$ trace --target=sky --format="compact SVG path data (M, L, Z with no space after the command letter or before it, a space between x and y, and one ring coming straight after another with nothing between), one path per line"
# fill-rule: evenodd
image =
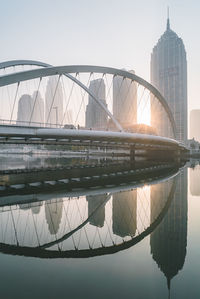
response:
M150 57L152 49L166 28L167 6L169 6L171 27L183 40L187 52L188 70L188 109L200 109L200 98L198 92L200 77L200 36L199 32L200 24L200 1L194 0L114 0L0 0L0 34L1 38L0 57L0 62L17 59L26 59L39 60L54 65L90 64L120 68L133 69L137 75L142 77L148 81L150 80Z

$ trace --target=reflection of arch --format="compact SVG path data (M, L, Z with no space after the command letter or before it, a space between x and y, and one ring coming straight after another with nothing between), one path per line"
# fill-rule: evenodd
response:
M130 240L117 245L115 245L93 249L71 250L65 251L45 250L44 247L48 248L47 243L43 246L31 248L26 246L8 245L9 244L0 243L0 251L7 254L21 255L26 256L45 258L86 258L91 257L108 254L112 254L129 248L133 246L139 242L152 232L161 222L167 212L173 198L175 190L176 184L176 178L175 178L172 185L170 192L169 192L167 200L163 209L158 216L150 226L144 231L139 235L135 237ZM50 246L57 244L54 241L54 244L50 244Z
M3 86L16 83L23 81L54 75L61 75L63 74L72 80L82 88L89 94L90 94L95 101L102 107L111 118L119 130L123 129L117 121L105 106L91 93L87 87L74 77L69 74L71 73L93 73L110 74L116 76L120 76L124 78L127 78L138 83L143 86L151 92L158 100L164 108L167 114L173 129L174 137L176 137L176 125L171 111L166 101L159 91L152 85L145 80L138 76L132 73L126 71L108 67L93 66L85 65L79 65L65 66L53 67L47 64L40 62L34 61L30 61L29 64L27 60L11 61L0 64L0 68L11 66L22 65L33 65L45 67L47 68L38 69L11 74L0 77L0 86Z

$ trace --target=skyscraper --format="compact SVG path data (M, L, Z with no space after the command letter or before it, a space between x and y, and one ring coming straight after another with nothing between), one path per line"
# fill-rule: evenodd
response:
M26 94L22 95L19 100L18 105L17 122L18 120L19 124L25 125L29 125L40 126L44 123L44 103L39 92L35 90L32 97L30 95Z
M132 125L137 123L137 90L136 83L129 79L124 79L123 77L119 76L115 76L113 80L113 114L116 119L123 125L123 124ZM132 70L128 71L134 74L135 72Z
M20 98L18 104L17 121L19 125L29 125L30 119L32 108L32 97L28 94L23 94Z
M48 81L46 90L45 99L45 104L46 102L45 109L45 123L48 124L52 124L56 126L57 125L62 123L63 119L63 92L61 84L58 77L54 76L51 76Z
M199 131L200 125L200 110L192 110L190 113L190 138L194 138L196 141L200 142L200 129Z
M177 139L185 143L187 139L187 64L185 47L182 40L170 27L169 17L168 16L166 30L153 49L151 56L151 82L161 93L167 101L175 120L177 129ZM159 109L155 109L151 105L151 125L159 129L159 135L169 136L170 133L168 128L169 124Z
M86 118L85 122L86 128L100 128L104 129L108 127L107 126L108 117L105 111L101 108L99 104L95 102L95 101L89 94L88 103L88 104L86 108ZM97 79L91 81L89 87L89 89L95 97L96 97L103 103L106 108L107 106L105 99L105 84L103 79Z

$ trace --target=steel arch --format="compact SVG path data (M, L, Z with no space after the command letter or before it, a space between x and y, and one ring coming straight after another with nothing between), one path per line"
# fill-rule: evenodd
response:
M98 105L102 106L101 107L112 120L115 125L119 130L123 132L123 129L120 124L114 117L113 115L104 104L100 101L99 100L85 85L77 79L71 75L67 73L64 73L65 76L70 79L82 88L96 101ZM11 61L7 61L0 64L0 69L5 69L5 68L17 66L22 65L31 65L45 67L53 67L53 66L42 62L30 60L15 60ZM24 80L19 80L22 81L26 81ZM5 84L8 85L10 84Z
M10 61L0 64L4 67L29 64L30 65L38 65L46 68L43 68L6 75L0 77L0 87L20 82L38 78L56 75L65 75L76 83L91 95L93 99L95 99L111 118L114 122L118 129L122 130L121 126L106 107L92 95L88 88L84 85L77 79L70 75L70 73L92 73L111 74L115 76L120 76L134 81L140 84L149 90L158 100L164 108L168 116L172 126L175 139L176 137L176 125L171 111L166 101L159 91L152 85L145 80L140 77L136 75L126 71L108 67L97 66L85 65L77 65L61 66L53 67L41 62L36 61L32 61L24 60L19 60L15 61Z

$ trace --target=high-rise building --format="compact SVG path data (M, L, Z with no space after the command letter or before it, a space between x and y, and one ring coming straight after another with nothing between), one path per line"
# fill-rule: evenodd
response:
M113 233L117 235L122 237L129 236L134 236L136 232L137 224L137 190L132 190L130 191L126 191L114 194L113 195L113 211L112 215L113 219Z
M190 136L191 140L193 137L195 140L200 142L200 129L199 131L200 125L200 110L192 110L190 113Z
M153 222L161 213L164 206L170 204L166 213L160 224L155 229L151 234L150 239L151 252L152 256L159 268L164 274L167 280L168 288L170 288L171 279L178 274L178 273L183 267L186 255L187 239L187 212L188 208L187 203L187 169L180 173L177 181L174 182L166 181L168 182L156 185L151 187L151 221ZM176 185L173 184L176 182Z
M29 125L33 106L32 103L32 98L29 94L25 94L20 97L18 104L17 121L19 125Z
M107 128L108 117L107 114L103 108L89 95L88 100L88 104L86 108L86 113L85 124L86 128L92 128L103 129ZM89 89L94 96L100 100L105 107L107 107L106 101L105 98L105 84L103 79L97 79L91 81L89 87Z
M46 89L45 100L45 123L51 125L57 126L63 122L63 92L61 84L59 79L58 76L51 76L48 81Z
M168 17L166 30L163 35L162 35L153 49L151 56L151 84L155 86L159 90L166 100L171 110L176 123L177 133L177 139L185 143L187 139L187 64L185 47L182 40L175 32L171 30L169 19ZM151 105L151 125L157 128L160 135L171 137L171 132L169 129L169 123L166 119L163 112L159 109L159 105Z
M32 98L30 95L26 94L22 95L20 99L19 98L18 107L17 120L19 124L24 125L30 125L39 126L43 125L44 121L44 102L39 92L40 91L34 91Z
M126 78L126 79L120 76L115 76L113 80L113 114L114 116L121 124L132 125L137 123L137 88L136 83L131 80ZM134 74L135 72L131 69L129 72Z

